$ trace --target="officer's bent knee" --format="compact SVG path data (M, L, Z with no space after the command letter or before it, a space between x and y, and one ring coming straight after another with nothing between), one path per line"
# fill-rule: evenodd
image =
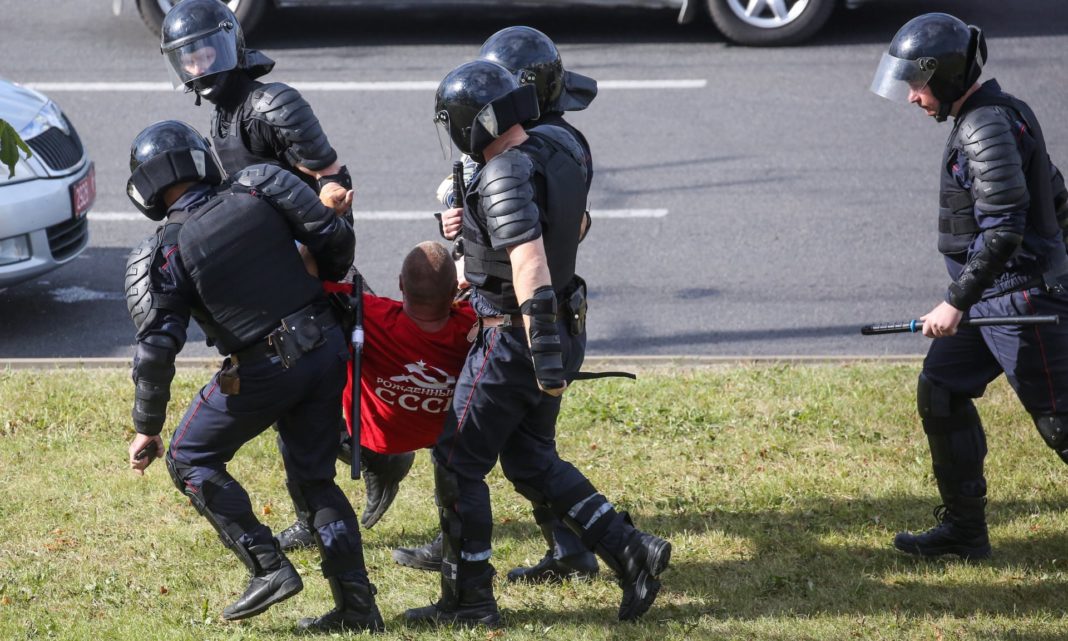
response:
M1068 414L1034 414L1032 418L1039 432L1048 446L1055 451L1068 464Z

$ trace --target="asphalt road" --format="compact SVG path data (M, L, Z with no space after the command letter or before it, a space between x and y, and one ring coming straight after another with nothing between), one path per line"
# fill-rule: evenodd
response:
M567 67L602 80L603 90L588 111L571 116L593 145L597 177L590 197L595 223L578 263L591 288L590 354L715 355L916 354L925 351L926 339L913 336L861 338L862 323L918 317L940 301L948 280L935 246L938 163L949 125L938 125L914 107L885 102L867 91L880 56L896 29L912 16L931 10L946 10L986 28L991 58L986 74L1031 104L1042 121L1055 162L1068 167L1068 4L1060 0L885 0L835 15L825 31L804 46L785 49L750 49L730 46L706 23L679 27L672 12L600 10L497 13L487 16L327 10L276 13L249 42L279 62L269 79L293 83L361 82L349 90L305 90L333 143L356 177L358 212L427 212L426 220L358 220L358 264L379 293L397 296L396 277L404 252L418 241L435 237L433 189L448 172L431 123L433 86L452 67L474 56L484 38L507 24L532 24L557 39ZM122 16L112 17L108 3L79 0L5 1L0 8L5 24L0 44L0 76L41 87L67 111L96 163L99 195L91 217L91 246L78 260L38 280L0 291L0 357L128 356L133 332L121 294L126 253L154 227L148 220L127 219L134 211L125 196L129 142L142 127L155 120L179 117L206 131L210 111L180 93L154 89L91 91L65 83L161 83L167 79L157 40L142 26L129 1ZM625 81L691 81L678 88L650 88ZM183 355L210 355L195 331ZM620 215L645 213L646 217L597 217L598 210ZM414 88L373 84L416 81Z

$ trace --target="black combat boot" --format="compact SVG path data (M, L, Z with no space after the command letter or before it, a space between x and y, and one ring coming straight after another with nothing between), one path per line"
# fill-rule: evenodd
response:
M248 547L248 551L256 566L252 571L252 577L246 590L237 601L224 609L223 618L227 620L238 620L258 615L274 605L300 592L303 587L302 580L290 562L278 547L277 542L272 540L271 543Z
M397 548L392 551L392 555L396 563L404 566L427 571L441 572L443 534L439 533L433 541L423 546L416 548Z
M384 631L384 623L375 601L376 588L363 576L351 579L344 579L337 577L328 577L335 605L334 609L319 617L301 619L298 623L298 629L305 632L314 633L340 632L346 630L380 632Z
M298 519L290 526L280 532L276 537L281 549L286 552L299 549L314 547L315 545L314 535L308 526L304 521Z
M547 523L538 525L549 547L544 557L534 567L517 567L508 572L507 577L508 582L522 582L541 583L560 582L567 579L584 580L592 578L600 571L595 555L588 552L579 553L558 559L555 556L555 536L553 523Z
M438 625L458 625L465 626L484 625L490 628L499 627L501 618L493 592L492 580L495 572L491 565L477 576L466 579L462 576L465 564L461 563L461 577L459 581L451 581L442 576L442 597L436 603L420 608L409 609L405 613L405 618L409 624Z
M957 497L935 508L934 515L939 524L922 533L901 532L896 535L893 542L895 548L903 552L924 557L932 557L950 554L956 555L966 560L977 560L990 558L991 552L984 512L986 497Z
M415 452L396 454L380 454L363 447L361 453L364 466L363 474L366 490L366 504L360 518L361 525L366 528L371 528L380 520L397 496L400 482L406 477L411 468L415 458Z
M670 560L672 547L669 542L654 535L642 532L633 527L629 515L625 512L619 513L626 522L625 544L622 551L613 552L598 544L597 552L601 559L616 572L619 583L623 591L622 599L618 612L618 619L622 621L636 620L650 608L661 587L660 574L667 569Z

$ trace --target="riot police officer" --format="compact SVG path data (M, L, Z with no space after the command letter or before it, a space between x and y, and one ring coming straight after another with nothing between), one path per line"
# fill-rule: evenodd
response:
M338 194L330 205L346 211L353 201L352 180L347 168L339 160L311 107L297 90L283 83L266 83L256 80L273 70L275 62L259 51L245 47L241 26L228 7L218 0L183 0L168 11L161 28L161 46L174 85L196 93L198 105L202 97L215 105L211 126L213 145L224 170L228 173L236 172L249 165L263 163L277 164L290 171L320 194ZM288 550L315 545L306 515L298 507L296 523L279 534L283 549ZM381 496L378 469L389 457L377 457L364 469L370 495ZM310 269L315 268L302 247L302 252ZM344 191L326 189L330 184L339 185ZM352 212L344 211L350 222Z
M592 182L593 170L591 149L584 135L564 119L564 112L585 109L597 95L596 80L565 69L559 52L554 42L543 32L527 26L512 26L498 31L487 39L480 49L479 58L500 64L514 74L520 85L529 84L535 86L540 116L524 126L549 124L563 128L581 145L585 158L587 191ZM544 557L535 566L514 568L506 574L509 581L546 582L576 577L587 578L599 572L596 558L572 531L556 519L546 504L535 504L533 510L535 520L548 546ZM396 548L392 556L400 564L419 569L439 571L441 556L441 537L419 548ZM451 240L460 234L462 209L456 206L451 175L439 187L439 199L450 209L442 214L442 235ZM465 175L469 178L479 167L470 156L465 156ZM581 233L583 237L589 226L589 214L587 210Z
M255 516L247 493L227 471L227 465L240 447L277 421L286 469L306 510L312 515L324 573L331 585L336 607L322 617L301 620L300 627L311 630L381 629L383 625L365 569L360 533L352 507L333 480L339 419L348 355L343 334L318 280L307 273L293 241L301 241L317 260L324 278L338 278L352 263L354 238L351 226L317 198L296 176L274 165L252 165L224 180L206 139L185 123L167 120L147 127L133 140L128 195L148 218L164 223L131 254L127 267L126 296L138 335L132 375L136 387L133 420L137 434L129 447L131 467L142 472L162 450L161 438L176 354L183 348L190 317L195 318L211 343L226 357L222 367L202 389L174 430L165 460L173 482L217 531L224 544L247 566L252 576L246 592L222 612L228 620L252 617L302 590L302 581L265 526Z
M241 26L228 7L218 0L182 0L168 11L162 24L161 49L167 61L173 84L197 94L197 105L202 97L215 105L211 127L212 140L223 168L229 174L253 164L274 163L292 171L318 193L326 184L334 182L351 191L352 183L348 170L338 159L311 107L297 90L283 83L263 83L257 79L272 71L275 62L262 53L245 47Z
M937 526L922 533L899 532L893 543L900 551L921 556L954 554L969 560L991 555L985 515L987 485L983 469L987 449L983 427L972 399L982 396L987 385L1003 372L1048 445L1068 463L1068 326L958 327L965 313L970 317L1068 313L1068 259L1054 207L1065 199L1063 180L1049 158L1038 119L1027 104L1002 90L994 78L979 84L988 49L981 30L945 13L930 13L912 19L897 32L880 64L871 87L877 95L915 104L939 122L954 118L941 163L938 249L944 256L951 280L943 300L922 318L924 335L933 339L922 368L917 389L918 410L930 448L934 474L943 504L936 510Z
M465 275L472 288L471 302L479 317L479 330L458 381L443 433L433 451L436 493L443 539L442 596L435 604L406 611L408 621L431 623L463 622L498 626L500 618L492 587L490 500L485 476L500 459L503 472L519 492L536 504L546 505L616 572L624 591L618 618L631 621L648 610L661 587L658 577L670 560L671 544L634 528L627 514L618 512L574 466L560 459L555 447L555 424L566 383L580 367L585 351L585 287L575 273L579 231L587 197L585 157L581 146L565 128L543 124L524 130L522 124L539 116L535 87L519 84L511 72L493 62L478 59L452 70L442 81L436 93L435 117L459 149L484 165L473 177L464 206Z

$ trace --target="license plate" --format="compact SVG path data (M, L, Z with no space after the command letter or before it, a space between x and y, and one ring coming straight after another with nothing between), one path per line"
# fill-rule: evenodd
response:
M90 163L89 170L85 176L70 186L70 191L73 215L75 219L79 219L85 216L95 200L96 193L95 172L95 165Z

